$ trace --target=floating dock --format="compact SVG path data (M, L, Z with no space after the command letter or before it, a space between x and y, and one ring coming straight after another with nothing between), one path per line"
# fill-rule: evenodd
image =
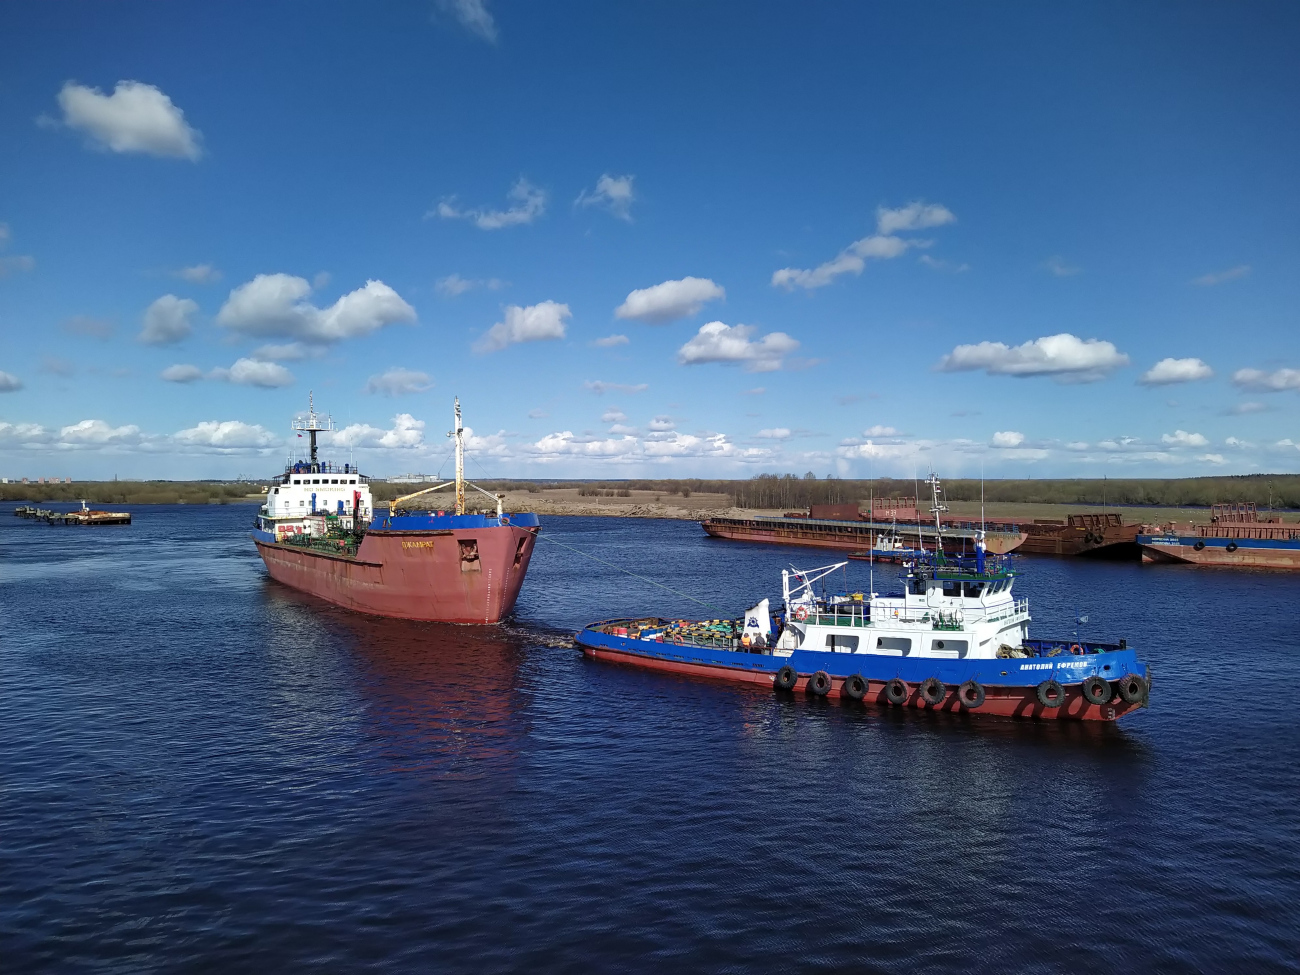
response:
M13 511L15 516L45 522L49 524L76 525L131 525L132 515L128 512L117 512L89 509L87 502L82 501L80 510L64 512L30 506L20 506Z

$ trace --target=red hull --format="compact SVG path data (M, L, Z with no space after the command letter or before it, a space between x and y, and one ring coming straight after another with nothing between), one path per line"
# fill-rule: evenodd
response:
M1281 569L1300 570L1300 549L1262 548L1252 548L1241 546L1229 553L1224 546L1207 546L1198 552L1193 545L1159 543L1142 545L1142 558L1143 562L1185 563L1202 566L1220 567Z
M1038 702L1034 687L1014 688L988 687L985 704L970 713L999 715L1006 717L1110 722L1141 706L1127 703L1116 697L1105 705L1092 705L1083 698L1077 687L1067 688L1065 704L1058 708L1046 708ZM701 664L692 664L645 657L609 649L583 646L583 652L591 658L650 669L718 680L759 685L771 689L774 685L773 674L738 670ZM935 706L924 704L915 688L905 705L930 711L963 712L969 711L958 703L954 687L942 704ZM885 682L868 680L868 689L863 702L893 707L884 696ZM834 679L827 697L841 698L842 680ZM801 676L794 690L806 692L808 677Z
M730 524L711 519L700 522L710 536L731 540L847 550L856 552L868 550L874 541L870 531L849 525L849 531L836 531L812 525L800 524L799 519L791 519L789 524L766 524L758 526ZM986 537L986 550L993 554L1006 554L1017 549L1026 538L1026 534L990 533ZM933 542L926 538L925 545L932 548Z
M294 546L255 541L271 578L342 607L379 616L426 621L481 624L494 624L512 609L526 574L537 531L511 525L491 528L367 533L355 558L324 554ZM461 540L477 542L477 559L464 557Z

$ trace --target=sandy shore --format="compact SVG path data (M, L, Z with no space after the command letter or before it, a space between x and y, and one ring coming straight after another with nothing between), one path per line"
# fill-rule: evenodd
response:
M561 515L674 519L695 521L714 516L736 517L754 513L779 514L783 511L767 511L757 512L732 506L730 496L722 494L693 494L688 497L645 491L632 491L628 497L599 497L579 495L578 489L545 489L537 492L511 492L506 495L505 508L509 511L530 511L540 515Z
M733 506L729 494L692 493L688 498L663 492L631 491L628 497L580 495L578 488L554 488L534 491L509 492L505 499L505 510L516 512L530 511L542 516L557 515L678 519L698 521L708 517L745 517L755 515L783 515L787 509L746 509ZM1146 507L989 502L984 508L987 520L1031 523L1036 519L1065 520L1069 515L1105 511L1120 514L1124 523L1163 524L1171 521L1199 523L1209 523L1210 511L1204 508ZM950 518L979 520L980 502L950 502ZM471 491L466 497L471 509L488 506L488 499ZM450 492L431 495L439 508L450 504Z

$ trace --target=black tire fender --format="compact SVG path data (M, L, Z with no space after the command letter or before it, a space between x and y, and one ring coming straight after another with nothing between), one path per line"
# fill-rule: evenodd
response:
M1050 678L1037 685L1036 692L1037 699L1043 707L1052 709L1059 708L1065 701L1065 689L1056 679Z
M1234 541L1230 541L1225 548L1228 553L1234 553L1238 548L1238 544Z
M777 673L774 679L774 684L777 689L785 691L793 690L797 683L798 679L798 672L788 664L782 667Z
M983 686L977 681L973 679L969 679L960 686L957 693L958 700L962 707L973 710L982 706L986 698L986 692Z
M806 686L807 691L817 696L824 696L829 693L832 685L832 680L827 672L820 670L812 675L809 679Z
M1088 703L1095 705L1103 705L1110 701L1113 691L1110 683L1100 676L1094 675L1083 680L1081 687L1083 696Z
M928 706L935 707L942 704L947 695L947 686L936 677L931 677L923 681L919 690L920 697Z
M1194 551L1202 551L1205 547L1205 543L1203 540L1199 540L1193 545Z
M888 682L885 687L885 697L888 702L895 705L904 705L911 695L911 689L907 683L900 678L896 677Z
M1146 681L1142 676L1135 674L1129 674L1117 681L1117 690L1122 700L1129 704L1135 704L1144 703L1148 690Z
M858 701L862 700L866 695L868 687L868 682L859 674L853 674L844 680L841 689L843 695L853 700Z

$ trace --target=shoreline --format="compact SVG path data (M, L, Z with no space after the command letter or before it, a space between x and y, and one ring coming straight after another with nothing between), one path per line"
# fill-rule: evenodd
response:
M507 512L531 512L543 517L561 516L635 518L700 521L710 517L746 518L757 515L782 516L789 508L744 508L733 505L730 495L697 492L686 496L649 491L632 491L626 496L596 496L574 487L533 491L506 491L503 506ZM1064 522L1070 514L1118 513L1125 524L1209 523L1210 510L1199 507L1150 506L1052 503L990 502L983 507L986 520L990 522L1028 524L1038 521ZM215 496L190 493L144 499L102 498L93 490L83 492L90 504L111 508L115 506L184 505L247 505L263 503L266 495L258 494ZM59 497L6 498L2 501L12 505L30 504L56 506L77 505L81 498ZM951 502L948 517L976 523L980 518L979 502ZM489 510L490 503L487 498L470 494L466 499L471 510ZM448 508L451 497L447 491L430 495L434 508ZM1286 523L1296 522L1293 511L1278 512ZM377 499L376 504L382 507L386 503Z

